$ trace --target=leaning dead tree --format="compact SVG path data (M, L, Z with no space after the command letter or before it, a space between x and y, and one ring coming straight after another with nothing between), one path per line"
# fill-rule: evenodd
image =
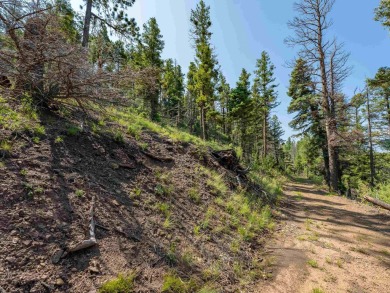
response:
M74 100L83 109L90 103L100 103L116 101L125 101L126 92L135 83L145 85L143 89L153 91L157 84L156 79L158 75L153 68L136 71L126 68L113 72L98 70L89 62L88 50L80 45L69 42L68 37L61 24L60 17L53 7L31 7L27 1L1 1L0 6L0 72L3 80L7 79L14 86L0 87L0 91L6 92L8 96L21 97L27 94L31 97L35 105L42 108L49 108L58 103L69 104L69 100Z
M294 6L298 16L288 23L290 29L294 31L295 35L286 39L286 43L291 46L299 47L299 57L306 61L314 69L313 76L319 86L319 93L321 97L320 105L324 115L324 122L326 131L329 162L329 172L331 189L335 190L339 190L339 173L338 142L340 138L338 134L338 125L337 108L340 104L338 100L340 88L344 79L348 76L350 69L346 64L348 60L348 56L334 38L329 40L326 36L328 29L332 26L332 21L328 18L335 0L302 0Z

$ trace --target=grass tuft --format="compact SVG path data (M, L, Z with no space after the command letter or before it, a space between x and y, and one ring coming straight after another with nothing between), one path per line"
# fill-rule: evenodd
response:
M129 293L133 292L135 275L134 273L133 273L125 275L119 274L117 278L105 282L99 290L99 293Z

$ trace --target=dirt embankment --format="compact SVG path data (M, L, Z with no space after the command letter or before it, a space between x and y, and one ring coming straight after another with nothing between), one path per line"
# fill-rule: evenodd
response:
M225 202L232 190L222 182L220 188L225 188L225 195L213 188L222 177L210 177L205 158L205 151L187 143L176 142L145 130L137 140L124 132L120 136L112 133L87 131L69 121L54 117L47 117L44 122L45 134L39 140L27 135L9 136L13 149L1 160L0 177L0 292L97 292L102 283L115 277L120 273L135 272L134 292L161 292L163 281L171 276L172 286L191 288L211 287L228 293L254 284L252 280L242 285L240 278L246 277L241 272L252 270L251 264L261 258L261 248L265 232L258 234L250 241L241 241L236 226L246 223L226 212ZM91 248L66 255L65 251L88 237L89 212L93 196L96 200L95 211L97 245ZM226 169L215 164L209 167L217 174L226 174ZM111 130L118 126L110 125Z

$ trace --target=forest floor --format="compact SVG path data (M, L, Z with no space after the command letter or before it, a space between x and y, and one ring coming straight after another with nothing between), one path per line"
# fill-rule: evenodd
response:
M278 231L267 245L269 253L274 256L274 279L266 284L262 283L258 288L263 292L374 292L389 292L390 280L390 213L343 197L329 195L303 179L287 184L285 191L285 198L281 208L282 218Z

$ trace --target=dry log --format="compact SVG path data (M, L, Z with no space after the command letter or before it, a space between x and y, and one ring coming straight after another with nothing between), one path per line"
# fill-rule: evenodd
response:
M97 244L97 241L95 235L95 226L94 213L95 199L95 195L92 199L92 201L90 211L90 217L89 230L90 238L83 241L79 243L74 247L69 249L69 252L74 252L91 247Z
M366 200L374 204L375 205L379 206L385 209L390 211L390 204L388 204L384 202L379 200L366 195L366 196L362 197Z

